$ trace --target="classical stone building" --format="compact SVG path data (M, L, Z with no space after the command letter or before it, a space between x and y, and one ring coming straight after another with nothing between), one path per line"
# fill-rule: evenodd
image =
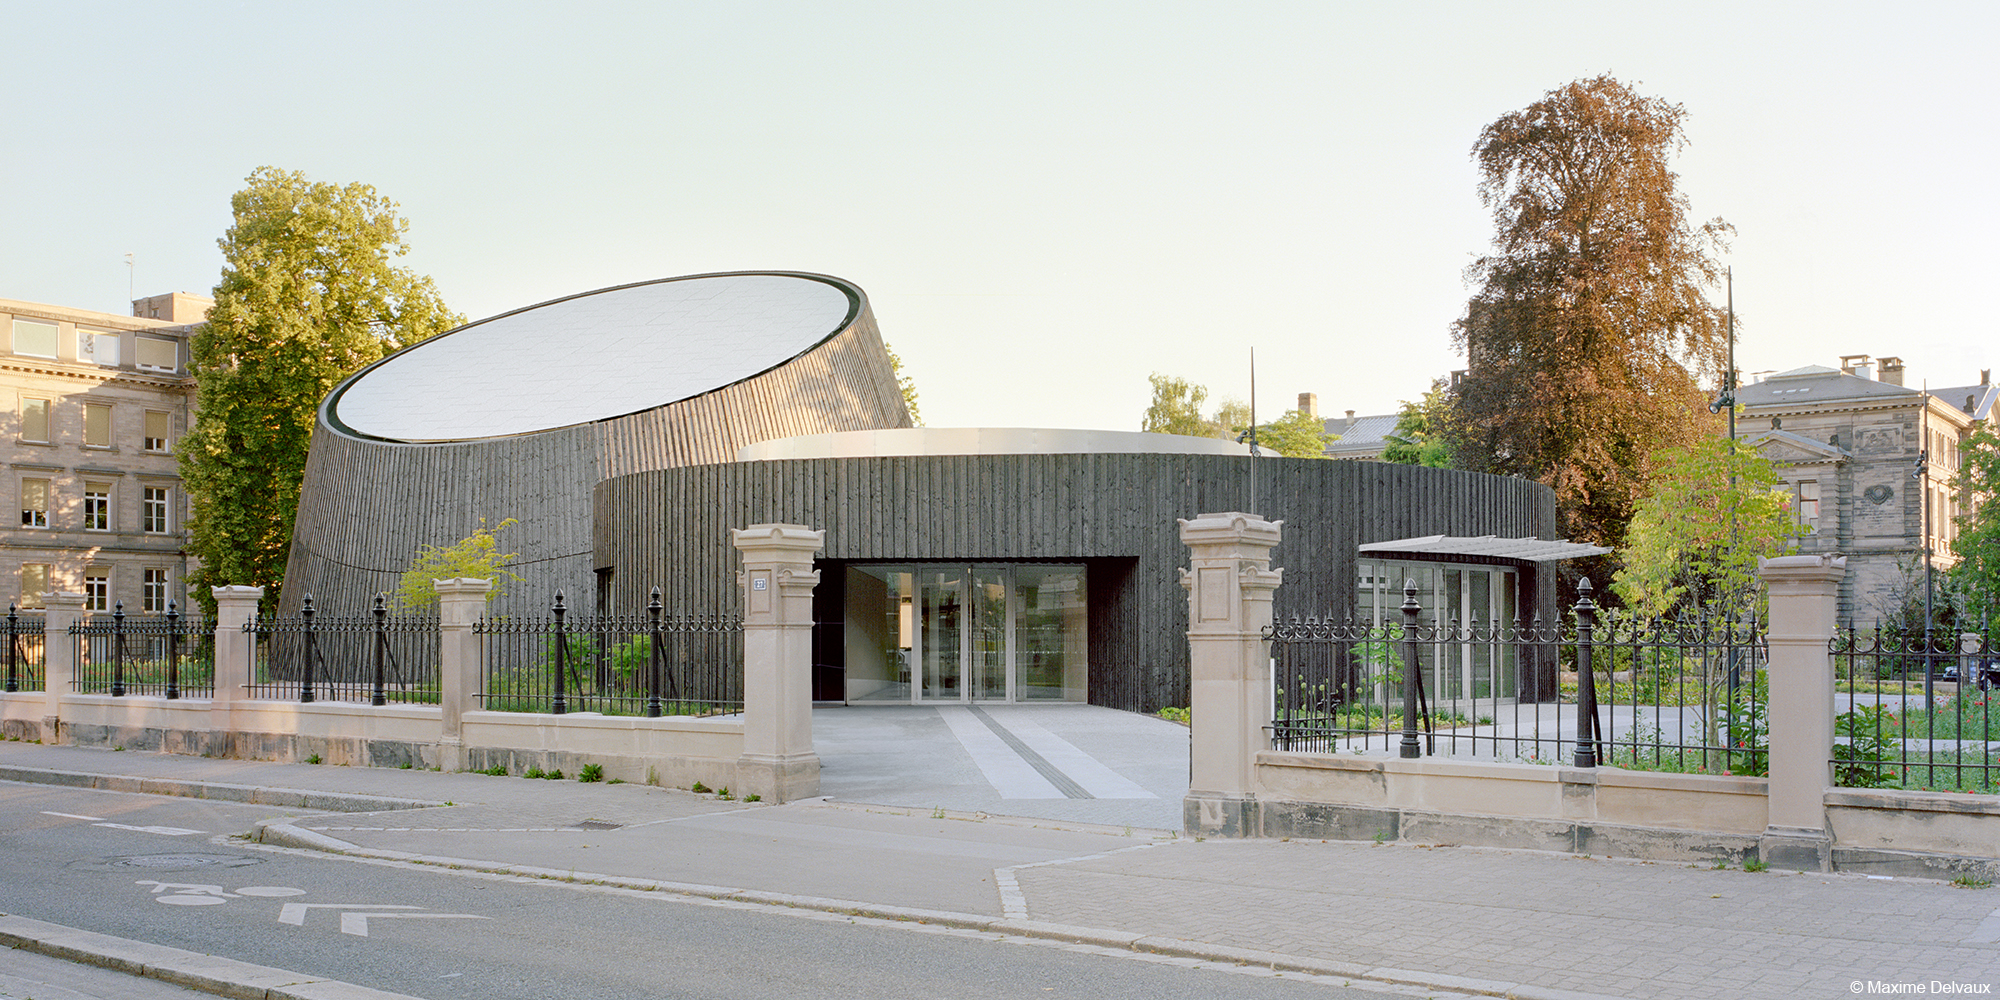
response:
M196 387L188 372L188 336L214 302L202 296L174 293L134 301L132 317L0 298L0 392L10 425L4 441L7 471L0 490L14 500L20 518L6 517L0 543L0 596L24 608L40 607L45 594L56 590L85 593L89 610L108 611L121 602L128 613L163 613L169 601L185 605L185 504L174 449L190 420Z
M1966 501L1954 487L1964 443L1977 427L1990 421L2000 392L1985 369L1975 384L1926 390L1904 385L1904 365L1898 357L1843 356L1839 369L1808 366L1771 375L1738 390L1740 439L1779 464L1803 538L1801 552L1846 554L1849 569L1840 586L1841 617L1866 622L1887 614L1913 574L1920 574L1926 538L1940 571L1954 564L1955 521Z

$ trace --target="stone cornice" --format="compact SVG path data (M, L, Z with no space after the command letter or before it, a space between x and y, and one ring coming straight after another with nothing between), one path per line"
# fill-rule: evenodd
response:
M196 387L193 377L184 375L151 375L119 369L90 366L68 366L60 362L23 361L17 355L0 362L0 372L15 372L92 382L96 384L118 383L149 388L191 392Z

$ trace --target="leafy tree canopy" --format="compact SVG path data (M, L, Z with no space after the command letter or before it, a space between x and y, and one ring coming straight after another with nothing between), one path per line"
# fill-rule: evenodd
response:
M1622 553L1624 564L1614 577L1613 589L1625 606L1651 618L1698 608L1739 607L1733 601L1757 592L1757 558L1785 555L1794 550L1795 528L1787 494L1780 491L1783 482L1770 461L1726 437L1707 437L1687 446L1666 449L1655 457L1653 483L1631 522Z
M1326 432L1324 422L1319 418L1298 410L1292 410L1276 421L1259 426L1257 438L1260 447L1270 449L1285 457L1302 458L1326 458L1325 449L1333 437Z
M520 582L520 575L505 567L518 557L518 553L501 553L496 534L518 523L511 517L489 528L485 519L481 518L479 528L471 535L449 546L420 545L409 567L401 576L393 604L399 610L419 610L435 606L440 600L433 582L442 579L466 578L491 580L494 588L486 594L488 603L498 596L507 582Z
M2000 436L1990 425L1979 430L1965 443L1957 486L1965 512L1957 518L1958 535L1951 545L1960 562L1949 571L1956 590L1966 598L1968 608L2000 620Z
M1180 378L1154 373L1148 377L1152 387L1152 400L1142 420L1141 430L1145 432L1175 434L1204 437L1213 436L1214 427L1200 412L1209 390Z
M901 394L913 426L924 426L918 403L918 393L910 376L905 372L899 355L885 343L885 348Z
M1419 465L1436 468L1449 468L1453 464L1448 435L1451 402L1444 380L1436 380L1419 401L1402 401L1396 426L1393 432L1383 437L1387 444L1382 459L1389 463Z
M1637 94L1609 75L1573 82L1486 126L1474 147L1482 202L1494 213L1494 249L1468 268L1466 280L1477 288L1454 328L1455 343L1466 352L1468 369L1455 398L1454 457L1463 468L1535 479L1554 488L1566 536L1615 546L1646 488L1647 457L1664 448L1688 445L1711 431L1702 384L1720 374L1724 359L1723 315L1704 296L1722 274L1716 259L1733 229L1719 219L1694 227L1667 161L1685 144L1682 106Z
M408 227L393 203L365 184L338 185L311 181L302 174L263 166L247 177L247 186L232 197L233 224L219 241L225 263L208 322L196 331L191 344L199 400L194 425L179 448L181 474L193 504L189 547L202 563L191 584L206 605L209 585L265 585L274 600L280 587L317 405L340 380L391 352L464 322L445 307L430 279L391 263L407 250L402 238Z

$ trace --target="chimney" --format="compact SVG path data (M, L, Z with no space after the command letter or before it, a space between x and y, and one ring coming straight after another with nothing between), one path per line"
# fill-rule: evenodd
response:
M1898 386L1904 386L1904 365L1901 358L1885 356L1878 359L1880 371L1880 379L1883 383Z
M1991 385L1991 369L1982 369L1980 375L1980 386Z
M1841 364L1840 369L1843 374L1866 379L1872 378L1872 372L1869 364L1870 356L1865 354L1841 356Z
M1317 418L1319 414L1317 403L1317 397L1315 393L1306 392L1298 394L1298 410L1313 418Z

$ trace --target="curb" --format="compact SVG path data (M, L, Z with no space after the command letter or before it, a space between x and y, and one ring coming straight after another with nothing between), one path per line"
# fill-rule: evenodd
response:
M67 927L14 915L0 914L0 944L58 959L90 965L218 995L245 1000L419 1000L406 995L387 992L342 981L317 978L300 973Z
M320 812L372 812L445 806L446 802L394 798L374 795L107 774L0 765L0 780L96 790L161 795L303 809Z
M248 838L260 844L428 866L676 894L714 900L809 910L892 921L919 923L1193 959L1225 965L1246 965L1284 971L1519 1000L1629 1000L1618 997L1385 967L1374 967L1194 941L1049 922L924 909L732 887L676 882L367 848L276 819L257 822Z

